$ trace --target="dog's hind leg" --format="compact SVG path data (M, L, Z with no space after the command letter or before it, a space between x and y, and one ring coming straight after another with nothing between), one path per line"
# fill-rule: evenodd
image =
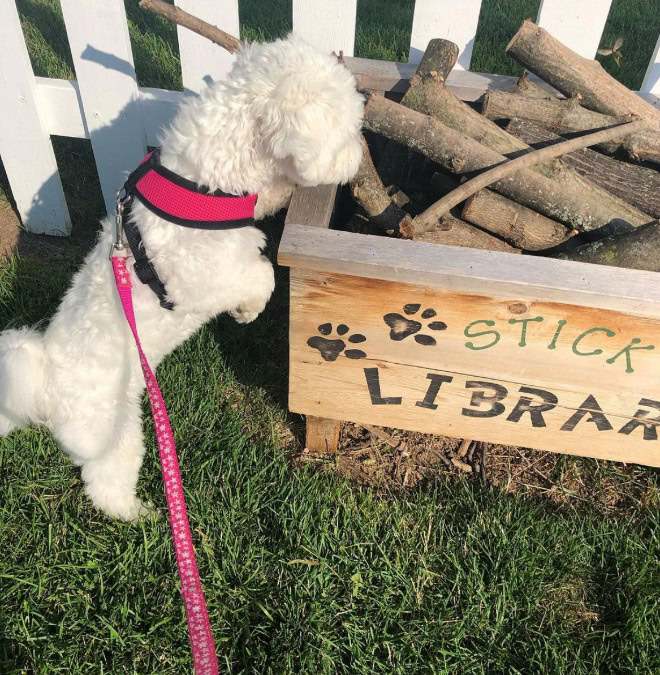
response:
M102 448L96 453L87 445L84 452L77 452L71 443L67 443L65 449L69 451L75 462L81 466L81 473L85 492L95 506L111 517L132 521L149 513L151 509L136 497L136 486L145 450L141 425L141 406L136 402L126 407L120 426L108 440L104 440ZM93 434L80 434L88 440Z

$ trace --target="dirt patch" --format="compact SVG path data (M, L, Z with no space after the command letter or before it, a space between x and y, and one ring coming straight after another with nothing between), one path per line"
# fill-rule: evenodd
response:
M9 203L0 200L0 259L10 255L16 250L20 234L20 221L11 207Z
M334 471L356 483L376 489L412 490L438 475L447 475L488 482L504 491L544 499L557 506L587 506L605 514L612 514L634 506L660 507L660 486L656 469L487 443L463 441L446 437L345 423L342 427L339 450L336 454L318 453L305 448L296 459L297 463L314 466L320 470Z

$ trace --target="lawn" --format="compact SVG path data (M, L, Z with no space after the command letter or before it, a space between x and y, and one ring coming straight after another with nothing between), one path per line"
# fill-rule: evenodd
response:
M660 672L660 471L597 461L541 455L550 466L541 482L521 463L485 482L434 470L412 490L357 485L342 472L342 458L319 465L299 462L302 424L286 410L287 274L279 269L277 293L262 317L249 326L240 326L220 316L165 360L158 374L175 432L200 568L219 654L226 673L453 673L652 674ZM79 475L43 428L19 431L0 442L0 674L178 674L192 670L152 427L145 415L148 452L138 492L155 503L162 516L133 525L108 520L94 511L82 493ZM21 234L18 254L0 263L0 328L40 321L51 314L86 249L91 245L102 204L88 142L57 138L54 144L74 222L74 236L56 243ZM625 36L622 64L604 63L629 86L638 88L660 28L658 0L615 0L603 44ZM137 72L141 85L181 88L175 33L172 27L127 2ZM413 3L407 0L359 0L357 50L360 56L405 60ZM54 77L74 77L57 0L18 0L35 72ZM539 0L487 0L474 51L474 70L515 74L517 66L503 55L503 47L524 17L535 17ZM261 39L283 34L290 27L290 2L274 0L241 1L242 38ZM273 245L281 234L281 217L263 224Z

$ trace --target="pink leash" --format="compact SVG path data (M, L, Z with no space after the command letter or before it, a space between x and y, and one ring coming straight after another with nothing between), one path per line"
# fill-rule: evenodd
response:
M217 675L219 670L211 628L193 547L174 440L168 416L158 384L142 349L137 330L133 306L130 275L126 267L126 258L113 256L111 260L118 292L126 318L135 340L149 397L155 425L170 522L173 535L176 558L194 663L195 675Z

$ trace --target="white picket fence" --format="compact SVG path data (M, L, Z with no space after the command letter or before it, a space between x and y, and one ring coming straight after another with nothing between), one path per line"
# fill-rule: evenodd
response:
M73 81L34 77L14 0L0 0L0 153L23 224L29 231L52 234L68 234L71 224L49 135L90 139L107 210L112 214L116 189L146 153L148 145L157 145L157 132L171 118L181 97L199 91L210 77L215 80L225 77L234 57L188 30L179 28L178 35L184 93L137 86L123 0L60 0L77 78ZM293 29L322 50L342 52L363 86L384 91L402 91L431 38L447 38L458 44L461 50L456 68L447 83L463 100L476 100L489 87L511 87L511 77L468 72L482 0L416 0L408 65L354 58L357 0L293 0ZM597 50L612 0L542 0L537 22L584 57L593 58ZM235 35L239 34L238 0L174 0L177 5ZM660 37L639 94L660 106ZM269 0L264 0L264 12L268 11Z

